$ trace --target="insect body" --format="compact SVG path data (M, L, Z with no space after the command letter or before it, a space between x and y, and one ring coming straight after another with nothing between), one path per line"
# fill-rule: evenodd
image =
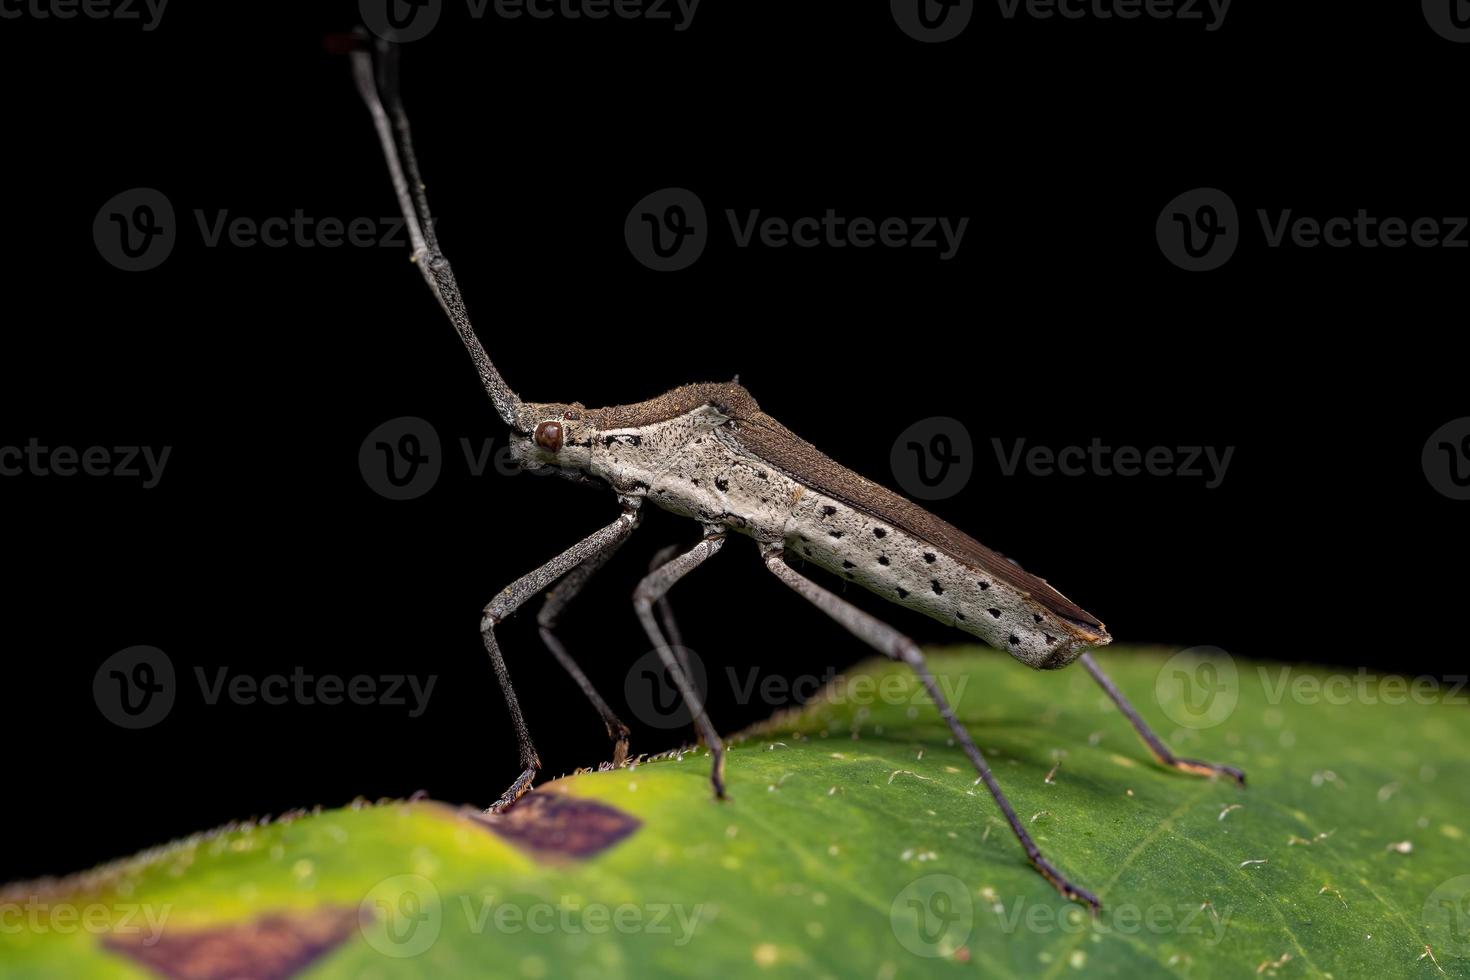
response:
M746 389L731 383L689 385L642 404L595 410L563 405L526 405L525 426L552 427L560 435L554 446L532 439L522 445L522 466L570 468L602 480L623 495L650 500L659 507L705 523L725 527L788 551L888 599L981 638L1032 667L1051 669L1069 665L1085 648L1110 642L1104 625L1036 577L903 498L837 464L763 412Z
M1071 883L1043 856L1010 805L975 743L954 714L914 641L793 569L789 554L989 642L1033 668L1053 670L1079 660L1123 712L1160 763L1186 771L1245 780L1233 767L1176 757L1146 724L1086 651L1111 640L1103 624L1041 580L910 501L842 467L762 412L750 394L736 383L687 385L643 403L594 409L575 404L524 402L511 390L483 348L467 316L453 273L437 244L408 126L397 92L397 49L358 34L351 57L359 92L372 115L414 248L414 260L461 338L498 413L514 433L512 452L520 465L612 490L621 506L618 518L503 589L485 606L480 632L516 730L523 770L490 810L507 809L530 788L540 764L495 634L499 624L531 598L547 593L537 619L543 641L602 716L614 745L615 764L626 759L628 729L597 692L555 634L560 615L589 579L633 533L646 502L699 522L705 535L688 551L665 550L633 595L639 618L685 701L712 758L711 780L716 797L724 797L724 747L682 665L678 632L664 597L674 584L718 552L731 531L755 539L767 570L858 638L911 667L1006 818L1032 864L1065 896L1099 907L1095 895Z

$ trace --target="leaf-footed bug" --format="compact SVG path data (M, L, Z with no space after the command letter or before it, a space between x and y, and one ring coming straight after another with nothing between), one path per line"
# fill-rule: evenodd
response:
M574 481L614 490L622 509L618 519L509 585L486 605L480 630L516 730L523 770L489 811L502 812L529 790L540 765L495 635L495 628L532 597L550 588L537 619L543 641L600 713L614 742L614 763L626 761L629 731L574 662L554 633L560 615L586 582L634 532L645 502L699 522L706 533L692 549L662 551L633 594L637 615L684 700L713 759L711 778L716 798L724 798L724 747L680 661L682 646L664 597L673 585L720 550L730 530L752 537L771 574L864 642L911 667L1007 820L1033 866L1066 897L1099 908L1097 897L1068 881L1041 853L1009 803L972 738L953 712L914 641L799 573L786 562L788 552L908 608L979 637L1035 669L1056 669L1079 660L1124 714L1161 764L1197 774L1229 776L1243 785L1244 775L1233 767L1175 757L1086 651L1111 641L1102 623L1035 576L910 501L837 464L764 413L739 382L684 385L646 402L593 409L574 403L525 403L511 390L483 348L468 318L450 264L440 251L399 93L397 48L359 32L350 44L355 81L376 128L412 242L414 261L465 345L500 418L511 428L514 458L525 470L547 470Z

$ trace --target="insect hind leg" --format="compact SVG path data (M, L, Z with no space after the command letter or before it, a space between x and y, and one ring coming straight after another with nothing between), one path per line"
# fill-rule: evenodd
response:
M993 775L987 762L966 729L957 718L928 667L922 653L912 639L803 576L786 563L780 545L763 545L762 552L766 566L779 579L854 635L887 656L905 663L914 671L953 735L986 786L1021 845L1030 863L1063 897L1085 903L1095 914L1101 904L1092 893L1072 883L1046 859L1017 816Z
M669 599L666 595L659 598L655 604L655 609L663 632L672 647L680 665L686 676L691 676L687 653L681 632L675 619ZM671 544L659 550L652 558L649 565L649 573L655 572L680 554L683 549L678 544Z
M1235 767L1176 756L1144 720L1119 689L1097 664L1090 653L1084 653L1079 659L1092 677L1099 684L1129 721L1139 736L1160 764L1189 773L1213 777L1225 775L1243 787L1247 781L1244 772Z

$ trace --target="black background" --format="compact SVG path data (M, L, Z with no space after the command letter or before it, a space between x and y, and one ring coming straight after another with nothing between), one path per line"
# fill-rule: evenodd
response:
M1266 248L1254 210L1434 218L1466 214L1460 93L1470 49L1435 36L1416 5L1235 4L1216 32L1198 22L1005 19L984 2L958 40L922 45L899 32L885 4L704 2L688 31L649 21L473 20L452 2L434 32L404 50L405 92L444 242L483 340L522 397L597 405L640 400L680 383L740 377L770 413L850 467L893 485L888 451L905 426L934 415L961 419L977 446L969 489L932 509L1040 574L1104 620L1119 641L1219 645L1239 655L1441 673L1461 670L1468 508L1431 488L1419 458L1430 432L1466 412L1462 334L1466 250ZM504 584L615 517L612 497L556 480L467 474L457 440L505 436L452 332L401 248L205 247L194 216L386 218L396 209L379 151L342 59L324 52L322 37L354 26L356 5L171 5L154 32L120 21L5 20L0 68L8 119L0 444L172 446L159 487L116 478L3 477L6 840L0 879L73 870L236 817L426 790L440 799L487 804L518 771L510 726L476 631L480 608ZM849 666L866 650L774 582L741 538L675 593L688 641L714 671L756 665L787 676ZM649 649L627 598L653 552L698 530L656 512L570 615L562 635L618 709L626 667ZM723 210L818 216L830 207L847 216L969 216L961 251L734 248ZM437 688L421 718L393 706L204 705L193 670L435 675ZM524 613L500 633L549 777L608 756L599 721L544 651ZM1097 438L1111 445L1236 447L1221 487L1179 477L1001 476L991 438L1060 448ZM716 225L710 247L690 270L657 275L632 259L622 225L635 200L667 185L697 191ZM1225 189L1241 210L1245 241L1222 270L1189 275L1162 258L1153 223L1171 197L1200 185ZM142 732L115 728L92 701L92 676L109 654L139 643L167 651L185 689L167 720ZM448 453L438 485L417 501L391 502L371 491L357 465L360 443L379 423L410 414L432 422ZM134 186L159 188L179 214L178 245L158 270L126 274L101 259L90 228L105 200ZM711 709L726 731L766 714L716 684ZM893 609L887 616L927 643L954 639L930 621ZM635 726L635 751L668 748L683 735Z

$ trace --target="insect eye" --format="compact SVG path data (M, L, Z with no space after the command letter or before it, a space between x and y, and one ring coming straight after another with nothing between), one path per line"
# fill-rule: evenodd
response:
M551 452L555 453L559 451L563 443L563 428L560 422L554 421L544 421L538 425L534 432L533 438L535 443Z

